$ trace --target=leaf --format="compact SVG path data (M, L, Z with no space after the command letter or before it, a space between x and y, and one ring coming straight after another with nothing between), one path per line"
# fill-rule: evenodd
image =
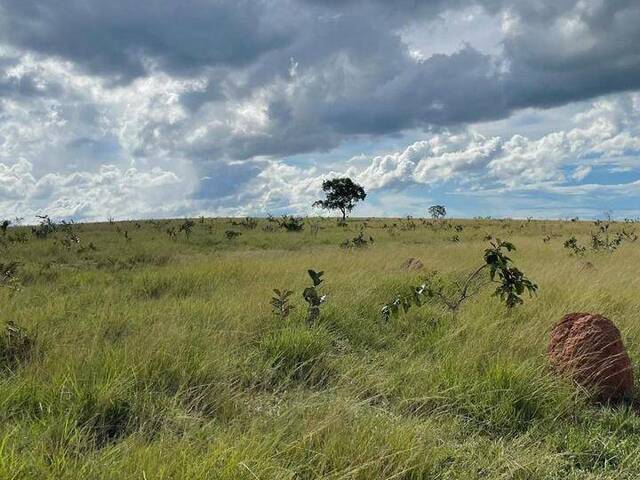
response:
M309 269L308 273L312 280L314 286L319 286L322 282L323 281L321 278L324 273L323 271L317 272L313 270Z

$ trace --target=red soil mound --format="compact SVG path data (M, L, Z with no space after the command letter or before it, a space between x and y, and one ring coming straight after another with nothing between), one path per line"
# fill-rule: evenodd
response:
M548 354L552 367L557 373L570 376L577 383L593 392L597 400L603 402L615 402L631 398L633 389L633 374L630 360L622 341L618 328L608 319L602 316L585 313L571 313L563 317L552 329L548 350Z

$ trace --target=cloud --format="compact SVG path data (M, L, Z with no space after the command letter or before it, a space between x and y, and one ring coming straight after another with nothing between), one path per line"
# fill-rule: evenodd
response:
M628 156L640 154L640 129L637 124L640 119L640 95L634 94L595 102L591 108L575 117L574 128L552 132L534 140L518 134L506 139L498 136L487 137L471 130L458 133L442 133L434 135L428 140L415 142L402 151L372 157L368 166L361 171L350 170L370 189L390 188L408 184L423 184L428 185L445 182L454 182L479 191L497 186L512 190L561 184L566 181L565 168L572 165L574 170L570 177L579 182L588 176L594 165L603 164L611 166L626 163Z
M535 2L487 0L385 2L370 0L337 1L267 0L258 1L192 0L178 4L157 0L134 6L123 0L108 2L68 0L63 7L52 0L1 0L2 22L0 41L16 49L65 60L94 75L125 82L162 73L172 76L197 78L204 83L202 90L182 92L184 104L203 113L197 116L237 115L248 104L255 105L252 114L266 117L256 128L213 128L206 132L219 138L232 135L215 153L240 158L267 155L282 155L334 148L353 136L390 134L413 128L454 125L506 117L518 109L532 106L547 107L618 91L640 88L640 62L635 47L640 40L640 5L632 1L609 2L568 0ZM416 60L403 34L407 28L427 28L432 22L442 22L451 11L465 11L472 8L501 25L501 36L494 41L503 48L486 55L470 44L459 46L459 40L450 38L454 51ZM296 75L289 74L292 60L297 64ZM25 91L31 89L25 76L22 80Z
M182 186L165 211L247 212L283 208L301 209L317 192L316 184L331 173L346 172L385 196L416 185L431 189L447 184L456 189L512 191L582 181L597 164L620 169L635 165L640 148L637 125L640 96L623 92L640 90L640 5L637 1L563 0L443 0L390 2L381 0L204 0L132 2L87 0L0 0L0 163L7 181L26 182L32 176L30 194L20 196L20 183L2 185L0 202L30 211L76 190L71 178L100 177L119 185L128 170L151 175L170 171ZM499 134L481 132L483 123L507 119L524 109L533 112L592 99L596 105L574 120L538 135L523 134L516 125ZM379 143L365 168L345 161L362 142ZM109 204L91 200L91 207L77 208L78 214L96 215L98 206L109 209ZM389 141L407 137L406 147L381 155ZM138 198L140 211L154 212L152 188L148 202ZM308 169L295 161L302 154L316 157ZM111 176L104 173L106 165L121 173ZM88 181L82 195L99 186ZM75 209L66 201L61 212ZM321 163L332 156L331 166ZM344 162L334 162L344 152Z
M592 169L592 167L588 165L582 165L577 167L576 167L571 177L572 178L577 181L579 181L583 180L591 173Z
M124 170L112 165L103 165L96 173L78 172L65 175L49 173L40 177L33 176L33 165L24 159L11 166L0 163L0 217L11 218L17 214L25 216L31 221L36 214L45 213L58 218L81 218L87 220L102 220L107 216L122 218L137 218L148 215L160 216L178 215L184 189L189 187L188 182L180 178L173 172L155 168L144 171L133 168Z
M2 15L0 37L4 42L26 50L70 60L82 66L92 73L111 76L116 80L126 81L145 75L151 65L155 64L167 72L185 74L207 67L244 65L253 61L266 51L286 44L286 32L281 32L277 22L270 21L267 2L244 0L224 1L188 0L177 3L159 0L132 3L126 0L96 1L67 0L62 3L55 0L3 0L0 4Z

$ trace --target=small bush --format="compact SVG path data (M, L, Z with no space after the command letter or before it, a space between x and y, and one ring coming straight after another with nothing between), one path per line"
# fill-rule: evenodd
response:
M227 230L226 232L225 230L225 235L228 240L233 240L237 238L243 234L240 232L235 231L231 230Z
M290 297L294 292L290 290L284 290L274 289L273 291L274 295L271 300L272 312L283 320L287 318L294 307L290 303Z
M564 242L563 247L569 251L571 255L579 256L583 256L586 251L586 247L579 244L575 236L572 236Z
M180 232L184 232L186 238L189 239L192 233L195 223L190 219L185 219L183 223L180 225L179 230Z
M357 236L350 240L346 240L340 244L340 247L345 249L360 248L365 248L373 244L374 240L371 235L367 240L362 229Z
M32 227L32 231L33 235L40 239L45 239L51 234L57 231L58 226L52 221L48 215L42 215L44 216L36 215L41 220L39 225L35 227Z
M301 232L304 228L304 221L302 217L297 217L284 215L278 222L280 228L282 228L289 232Z

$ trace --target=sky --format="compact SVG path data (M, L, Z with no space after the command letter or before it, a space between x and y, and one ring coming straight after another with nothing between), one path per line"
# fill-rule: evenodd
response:
M263 216L269 214L327 215L310 204L322 197L322 180L348 175L368 191L367 200L353 211L356 216L424 216L431 204L445 204L451 217L602 218L607 210L619 219L640 217L640 4L639 0L147 0L0 0L0 217L33 219L36 214L84 220L198 216Z

